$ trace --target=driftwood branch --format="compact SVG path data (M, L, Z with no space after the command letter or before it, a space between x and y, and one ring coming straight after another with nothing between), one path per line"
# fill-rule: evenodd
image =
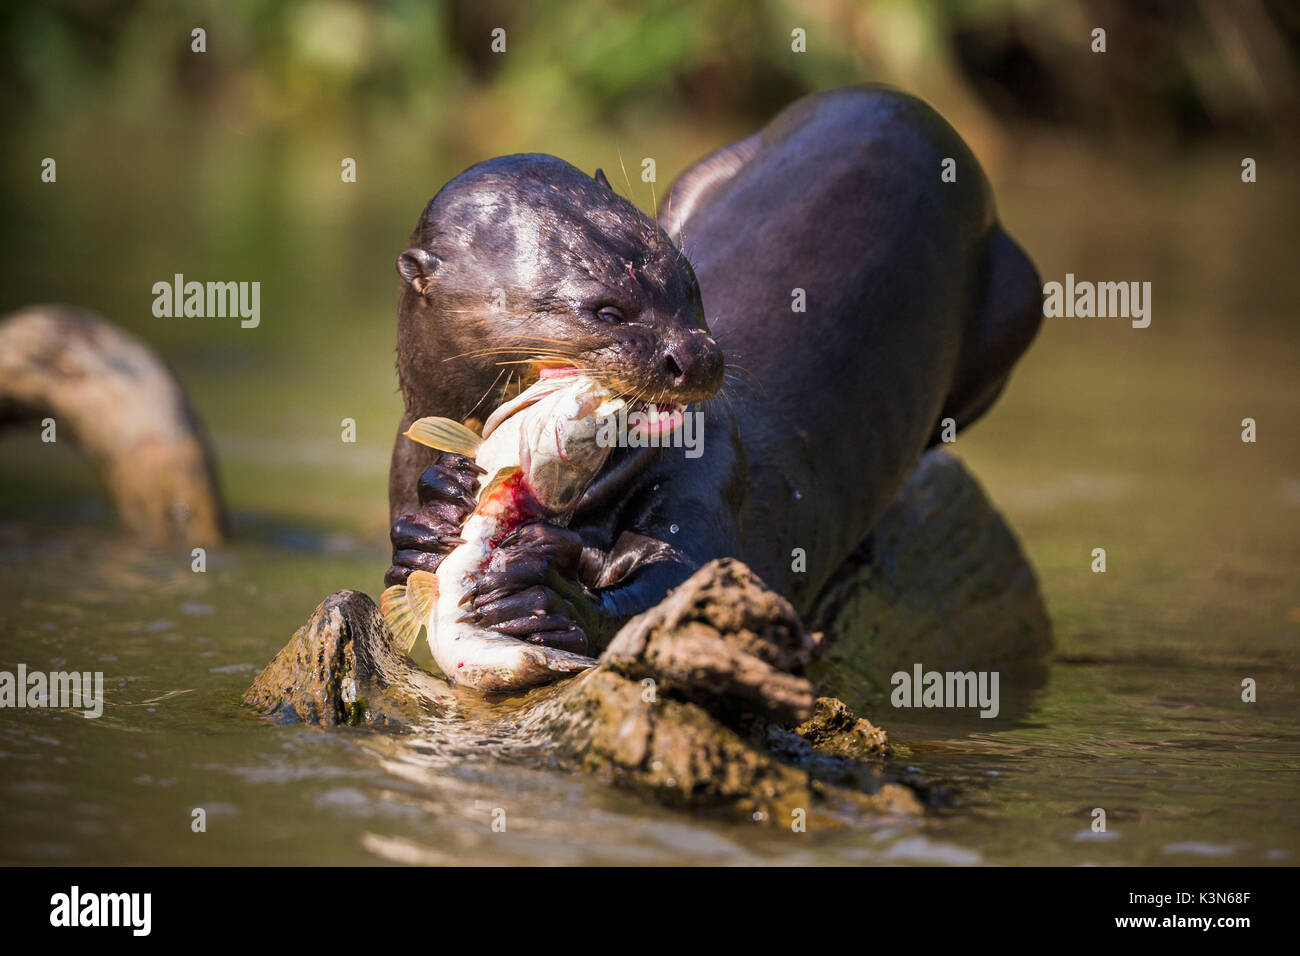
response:
M0 422L52 417L58 435L70 435L92 460L127 529L158 543L213 544L221 539L222 512L213 460L192 407L172 373L148 346L89 311L63 306L35 306L0 319Z

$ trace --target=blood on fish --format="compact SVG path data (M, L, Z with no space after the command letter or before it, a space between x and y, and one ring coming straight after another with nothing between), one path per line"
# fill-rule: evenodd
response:
M585 488L606 458L592 430L594 413L608 406L603 419L623 405L612 400L607 389L572 368L541 371L543 377L560 379L554 383L539 382L493 413L498 420L486 437L470 442L463 425L436 419L423 423L426 430L416 440L441 448L437 442L473 445L476 462L490 475L473 512L462 527L462 540L431 575L436 581L435 600L422 621L434 660L450 682L467 684L486 693L515 692L581 672L597 663L591 657L493 632L466 615L464 605L478 593L474 575L488 570L507 536L541 519L566 525L575 494ZM413 574L407 586L393 586L384 596L385 619L408 635L413 611L407 592L417 581Z
M536 501L523 484L524 474L520 472L510 476L495 490L490 501L479 507L482 513L491 515L498 522L498 530L488 539L489 548L494 549L511 533L520 527L541 517L541 511Z

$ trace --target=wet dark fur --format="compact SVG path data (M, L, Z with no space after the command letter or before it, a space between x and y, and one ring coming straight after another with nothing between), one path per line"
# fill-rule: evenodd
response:
M622 393L650 398L672 392L687 400L711 395L723 381L721 355L707 336L698 285L688 264L661 230L629 202L564 161L545 155L515 155L487 161L456 177L428 204L398 265L403 277L398 333L398 376L410 415L442 413L461 419L486 416L511 369L496 363L539 355L566 356ZM617 307L622 317L614 323L598 315L604 307ZM499 351L485 356L478 354L486 345ZM687 381L678 382L679 372L689 373Z
M573 533L547 551L539 536L520 554L518 571L485 582L494 621L535 609L556 632L585 631L599 643L621 620L657 602L697 564L726 554L740 558L805 612L825 582L867 534L947 415L964 427L988 409L1039 326L1041 289L1033 266L997 223L990 190L973 156L950 126L918 99L864 86L811 96L794 104L758 134L703 160L676 183L664 201L662 224L681 243L685 259L651 222L605 185L552 157L516 155L481 164L451 182L429 205L398 265L403 279L397 367L408 410L400 432L417 416L483 417L507 378L500 354L462 354L487 346L544 354L549 347L635 396L680 400L710 396L721 382L722 364L703 328L705 314L735 373L728 377L729 400L709 402L703 458L687 459L680 450L616 453L574 518ZM414 510L417 480L431 461L426 451L399 436L389 479L393 518ZM594 314L605 301L628 313L623 323L605 323ZM957 159L958 183L939 180L944 157ZM505 315L486 305L496 287L505 291ZM806 313L790 311L795 287L807 295ZM807 571L792 571L792 549L806 552ZM544 556L566 553L562 575ZM587 549L574 558L576 535Z

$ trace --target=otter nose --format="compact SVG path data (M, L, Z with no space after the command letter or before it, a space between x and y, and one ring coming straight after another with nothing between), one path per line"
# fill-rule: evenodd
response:
M679 387L685 383L685 373L682 367L682 362L679 358L680 348L671 346L664 352L664 363L665 371L675 387Z
M662 371L672 387L686 401L711 397L721 387L724 375L724 364L720 348L708 334L701 330L691 330L683 335L675 337L666 345L662 357Z

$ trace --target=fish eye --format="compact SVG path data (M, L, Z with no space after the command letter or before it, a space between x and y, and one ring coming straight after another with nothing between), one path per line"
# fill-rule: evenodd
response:
M607 305L602 307L597 310L596 314L599 319L605 322L612 323L617 323L622 322L624 317L622 312L616 307Z

